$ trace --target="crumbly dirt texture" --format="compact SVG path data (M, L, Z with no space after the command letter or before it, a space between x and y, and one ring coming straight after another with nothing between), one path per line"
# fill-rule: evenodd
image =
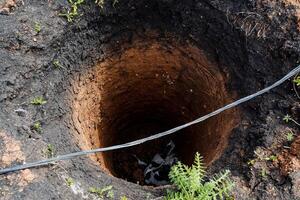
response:
M0 0L0 168L43 159L51 154L59 155L80 150L106 146L137 139L191 120L236 99L252 93L275 82L300 62L300 2L295 0L261 1L190 0L182 1L170 0L136 1L132 0L106 1L103 8L97 7L93 1L86 0L79 8L80 15L71 23L59 15L70 7L67 0ZM190 162L196 150L204 155L210 174L226 169L230 169L236 186L232 193L235 199L300 199L300 144L299 127L292 122L286 123L282 119L287 113L300 122L298 99L291 80L272 91L237 108L186 130L173 137L125 150L76 158L45 167L35 168L0 176L0 199L97 199L95 195L88 192L90 187L101 188L112 185L115 199L125 196L129 199L159 199L165 194L167 186L162 187L142 186L141 175L131 155L136 153L139 158L149 159L171 139L175 142L179 158L186 163ZM31 101L37 97L43 97L47 102L42 105L32 105ZM293 131L292 141L287 141L287 133ZM72 183L66 183L71 177ZM37 128L37 121L41 127Z

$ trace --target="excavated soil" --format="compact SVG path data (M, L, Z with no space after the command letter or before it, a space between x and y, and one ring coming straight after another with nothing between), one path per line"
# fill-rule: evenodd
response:
M299 13L299 2L290 0L270 1L228 1L214 0L200 1L196 0L178 1L174 0L150 1L106 1L103 8L95 6L94 1L87 1L78 8L79 15L71 24L58 14L70 6L67 0L52 1L28 0L0 0L0 168L44 159L49 156L125 143L183 124L210 112L234 100L262 89L279 79L300 62ZM170 141L175 143L174 153L179 160L189 165L196 151L203 155L208 169L208 177L214 173L229 169L236 186L231 195L236 199L299 199L299 127L292 122L286 123L281 119L287 114L300 122L298 97L296 93L299 89L289 81L274 90L243 105L167 137L126 149L76 158L47 166L0 176L0 199L92 199L97 197L89 192L89 188L112 186L115 200L125 195L128 199L160 199L171 186L155 187L145 184L143 170L138 163L138 159L149 163L154 155L161 153ZM37 97L44 97L46 104L32 106L31 101ZM291 131L295 134L291 141L287 141L286 134ZM39 129L34 125L40 123Z

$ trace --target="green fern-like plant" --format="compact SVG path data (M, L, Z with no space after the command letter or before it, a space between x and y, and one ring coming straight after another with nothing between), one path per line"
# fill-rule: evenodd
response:
M204 167L203 160L199 153L196 153L194 163L191 167L189 167L179 162L172 167L169 174L170 181L176 186L177 190L175 191L168 191L167 195L164 200L212 200L223 199L229 196L229 192L233 187L233 182L229 178L229 170L218 174L208 181L204 180L206 172Z

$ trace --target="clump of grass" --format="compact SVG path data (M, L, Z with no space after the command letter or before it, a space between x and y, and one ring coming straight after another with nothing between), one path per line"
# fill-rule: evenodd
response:
M127 200L129 199L125 196L122 196L120 200Z
M164 200L184 200L191 199L189 200L198 199L209 200L222 199L229 196L229 192L233 187L233 182L229 178L229 172L227 169L225 172L217 174L213 178L206 182L204 179L206 173L202 158L199 153L196 153L195 158L194 164L190 167L187 166L179 162L171 168L169 175L171 182L177 187L177 191L169 191Z
M105 197L108 198L112 199L114 198L113 187L114 186L110 185L103 188L100 188L92 187L88 190L90 191L88 192L96 194L100 199L101 197L101 199Z
M58 15L66 18L68 22L73 22L76 17L81 16L78 11L80 5L84 3L85 0L68 0L69 4L70 4L70 8L68 9L64 12ZM105 0L95 0L95 2L102 10L104 7ZM113 8L119 1L117 0L113 0Z
M65 12L64 13L60 13L59 16L61 16L66 17L68 22L73 22L73 21L75 17L79 16L78 9L79 6L84 3L84 0L68 0L69 4L70 4L70 8Z
M40 122L38 121L34 123L32 127L33 129L39 133L43 132L42 131L42 127Z
M72 178L69 177L65 179L67 186L72 187L70 186L74 185L75 182L74 181Z
M31 104L36 105L42 105L47 103L47 101L41 96L37 97L35 97L31 102Z
M42 28L40 23L39 22L35 22L34 27L34 29L37 34L41 32Z

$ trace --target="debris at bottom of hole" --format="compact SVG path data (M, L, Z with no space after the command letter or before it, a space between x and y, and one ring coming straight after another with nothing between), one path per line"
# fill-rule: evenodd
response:
M148 164L145 162L141 160L136 156L135 155L133 156L137 159L138 165L138 166L144 170L144 180L147 185L151 185L158 186L169 184L168 175L169 172L171 168L178 160L174 152L175 146L174 142L170 141L166 146L160 153L156 153L152 159Z

